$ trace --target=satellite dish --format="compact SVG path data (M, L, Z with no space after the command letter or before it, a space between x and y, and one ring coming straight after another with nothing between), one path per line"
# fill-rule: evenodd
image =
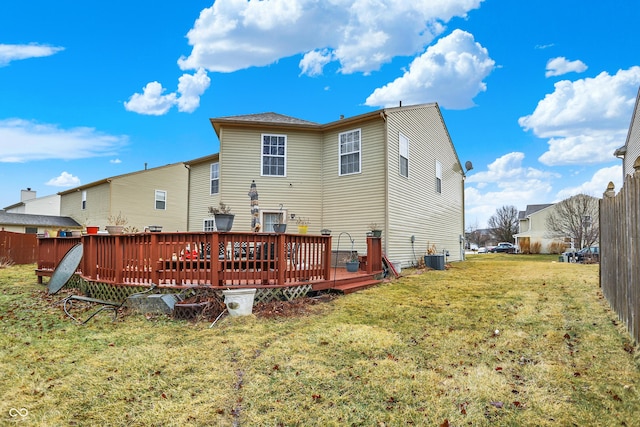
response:
M62 259L54 271L48 284L48 290L49 294L55 294L65 285L76 271L82 258L83 252L83 246L81 242L71 248Z
M466 161L465 164L465 168L467 172L468 172L468 171L473 169L473 166L471 161Z

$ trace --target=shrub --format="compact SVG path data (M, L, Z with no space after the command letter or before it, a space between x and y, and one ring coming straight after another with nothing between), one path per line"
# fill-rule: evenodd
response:
M537 241L536 242L530 243L529 253L532 254L539 254L541 253L541 249L542 247L541 242Z

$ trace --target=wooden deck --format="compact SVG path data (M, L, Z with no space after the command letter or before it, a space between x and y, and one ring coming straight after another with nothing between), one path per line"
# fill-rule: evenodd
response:
M203 232L199 233L141 233L121 235L87 235L80 237L38 238L38 263L36 274L40 283L43 276L50 276L69 249L79 243L83 243L83 257L76 273L86 281L128 287L144 287L154 285L163 288L210 288L217 289L240 286L248 286L258 288L292 288L311 285L313 291L332 290L345 293L353 292L379 283L383 270L380 238L367 237L367 253L360 256L360 271L353 273L347 272L341 265L332 265L331 236L263 233L231 233Z

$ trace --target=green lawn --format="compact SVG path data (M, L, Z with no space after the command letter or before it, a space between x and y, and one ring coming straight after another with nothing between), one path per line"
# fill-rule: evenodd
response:
M557 263L557 256L474 255L444 271L418 272L368 290L308 306L307 313L292 317L271 316L225 317L210 329L210 321L190 323L160 316L124 315L112 324L110 314L99 315L85 326L78 326L65 316L59 303L63 295L47 296L45 288L37 284L32 265L0 269L0 425L76 426L126 426L376 426L423 425L587 426L640 425L640 359L624 328L610 310L598 287L598 265Z

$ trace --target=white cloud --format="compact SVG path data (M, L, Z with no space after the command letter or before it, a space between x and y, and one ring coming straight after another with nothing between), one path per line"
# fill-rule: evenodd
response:
M74 187L79 186L81 182L79 178L65 171L63 171L60 176L51 179L44 185L59 187Z
M0 44L0 67L8 65L11 61L50 56L64 50L64 48L60 47L36 44L17 45L5 44Z
M161 84L156 81L147 84L143 89L143 94L136 93L132 95L128 101L124 103L125 109L134 112L147 115L165 115L176 102L176 95L174 92L163 96L164 89Z
M316 50L306 53L302 59L299 64L301 70L301 74L305 74L310 76L314 76L321 75L323 71L323 67L327 64L332 61L332 55L330 51L326 49L321 50Z
M111 159L109 162L112 164L118 164L122 163L121 159L117 158L118 159Z
M555 57L557 58L550 59L547 63L545 76L547 77L563 75L571 72L575 72L580 73L586 71L587 67L582 61L578 60L573 61L569 61L564 57Z
M103 134L92 128L82 127L67 129L60 129L57 125L39 123L20 119L0 120L0 162L15 163L37 160L52 159L62 159L67 160L109 155L113 155L121 146L127 143L127 137Z
M617 191L619 191L622 185L622 164L604 168L597 170L590 180L578 186L570 187L560 190L557 194L557 202L578 194L585 194L600 198L601 198L608 186L609 182L613 182Z
M593 78L587 78L574 81L563 80L556 83L554 92L546 95L544 99L540 101L532 114L520 118L518 122L524 130L532 130L535 135L541 138L548 138L549 150L538 159L546 165L588 164L607 162L612 160L614 150L624 144L640 80L640 67L634 66L627 70L620 70L613 75L603 72Z
M545 203L545 199L552 191L551 181L560 176L557 174L523 166L524 154L520 152L512 152L502 156L487 166L487 170L468 175L465 185L465 215L467 224L477 223L482 228L486 227L488 219L495 213L497 209L503 206L512 205L523 211L527 204Z
M217 0L211 7L204 9L187 35L192 50L190 55L179 59L179 66L184 70L204 68L210 71L230 72L254 66L265 66L283 58L315 51L319 49L329 49L331 59L340 63L342 73L369 72L376 70L396 56L413 55L420 51L444 30L444 24L454 17L465 17L470 10L478 8L482 0L455 0L422 2L370 0L337 0L320 2L316 0L277 0L265 1ZM310 72L317 73L320 63L313 61L314 67L306 67ZM301 62L302 72L309 62Z
M388 106L397 105L401 100L407 104L415 104L427 102L437 102L443 107L450 109L462 109L474 106L473 98L479 93L486 90L486 85L483 81L491 72L494 68L495 63L489 56L487 50L474 40L473 35L460 30L454 30L451 34L441 39L434 45L429 47L424 54L414 60L403 76L388 84L375 90L364 103L370 106Z
M143 93L134 93L124 104L126 110L147 115L164 115L176 104L180 112L185 112L190 113L199 107L200 97L210 85L210 79L202 67L194 75L184 74L179 78L178 88L177 92L164 94L166 90L160 83L156 81L148 83L143 89Z
M194 111L199 107L200 101L200 97L210 85L210 79L202 68L193 75L185 74L179 78L178 91L180 95L177 99L178 111L190 113Z

